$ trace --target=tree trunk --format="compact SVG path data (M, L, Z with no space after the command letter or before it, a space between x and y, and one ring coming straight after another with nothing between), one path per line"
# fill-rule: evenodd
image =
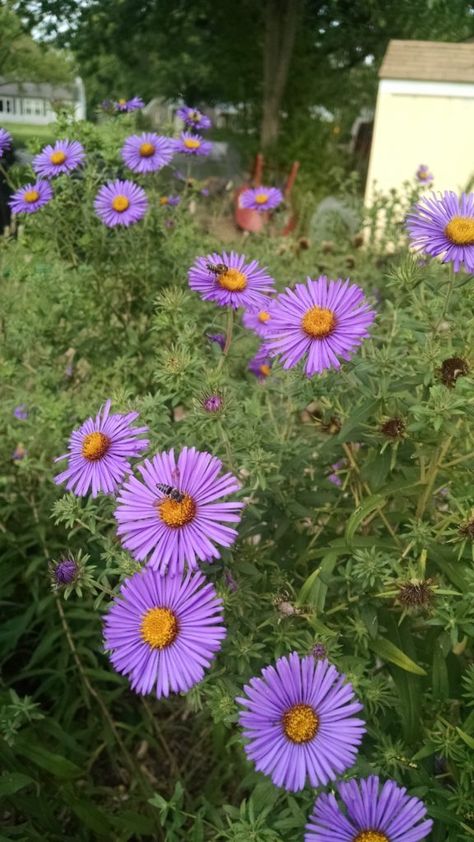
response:
M276 141L278 136L280 119L280 109L287 82L289 68L294 47L297 27L304 0L266 0L265 9L265 28L263 66L263 110L261 128L261 142L262 148L266 148Z

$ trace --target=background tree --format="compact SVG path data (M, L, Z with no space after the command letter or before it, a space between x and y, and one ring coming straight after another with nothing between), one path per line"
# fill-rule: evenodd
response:
M0 76L10 81L34 81L63 82L71 80L73 73L73 64L72 57L64 50L60 50L37 43L25 28L17 14L6 5L0 5Z

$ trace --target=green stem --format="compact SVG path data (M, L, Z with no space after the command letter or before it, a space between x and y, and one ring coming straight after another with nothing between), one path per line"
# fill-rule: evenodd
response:
M426 484L425 490L419 501L416 512L417 519L421 519L423 515L433 490L437 475L440 469L446 454L451 444L453 436L449 436L439 448L434 453L425 478Z
M435 331L439 331L438 330L448 311L450 301L453 289L454 284L455 274L451 263L449 269L449 278L446 295L445 299L442 313L435 327Z
M233 330L233 308L229 307L227 310L226 333L225 344L222 353L221 358L217 367L217 373L219 373L222 369L229 351L232 340Z

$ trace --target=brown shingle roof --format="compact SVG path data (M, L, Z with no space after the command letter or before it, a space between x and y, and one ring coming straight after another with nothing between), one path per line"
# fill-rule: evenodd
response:
M464 82L474 84L474 43L460 43L405 40L391 40L386 51L379 73L380 77L386 79L405 79L429 81Z

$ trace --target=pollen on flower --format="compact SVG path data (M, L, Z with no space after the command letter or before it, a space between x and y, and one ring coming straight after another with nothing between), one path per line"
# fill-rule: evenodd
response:
M171 645L176 638L178 634L179 629L177 617L171 609L163 607L155 607L148 610L144 615L142 619L140 631L142 639L153 649L163 649Z
M125 98L119 98L118 100L118 104L122 106L126 104L126 102L127 102Z
M183 141L184 146L188 149L195 150L193 149L198 149L201 145L201 141L195 138L185 138Z
M130 203L128 198L125 195L119 194L114 197L112 201L112 208L116 211L120 213L126 211L128 208Z
M239 292L244 290L247 286L247 280L246 276L235 268L228 268L226 271L218 276L217 281L221 287L231 292Z
M140 145L139 150L139 154L143 157L147 158L152 157L155 152L155 146L151 143L145 142Z
M255 200L257 204L264 204L268 201L268 197L269 198L267 193L261 192L262 193L257 193L255 196Z
M450 241L457 245L474 245L474 217L454 216L445 227L445 234Z
M185 494L183 500L179 501L167 497L159 502L157 506L159 517L166 525L172 528L179 528L184 526L192 521L196 514L196 505L191 495Z
M283 729L287 737L294 743L304 743L308 742L314 738L318 730L319 724L319 719L313 708L309 705L305 704L296 704L289 708L284 714L282 719L283 725Z
M168 204L169 202L169 198L166 196L162 196L164 197L160 197L159 202L160 205L163 206Z
M63 164L66 159L66 155L63 150L58 150L56 151L55 151L51 154L50 159L51 163L55 165L59 165Z
M301 325L306 334L312 338L316 338L320 339L329 336L334 330L336 326L336 318L334 312L327 308L323 308L315 306L306 311L302 320Z
M384 834L378 831L370 830L366 830L359 833L355 838L354 836L353 842L390 842L389 838Z
M104 457L107 452L108 452L111 442L110 438L102 432L96 431L86 435L82 444L82 455L87 459L91 461L96 461Z
M258 313L258 318L259 322L264 323L268 322L270 318L270 314L266 311L263 310Z
M29 190L31 191L26 191L23 195L23 199L28 203L32 203L36 202L39 198L39 192L36 190Z
M259 366L259 370L261 374L265 377L269 376L270 375L271 369L269 365L267 364L263 364Z

